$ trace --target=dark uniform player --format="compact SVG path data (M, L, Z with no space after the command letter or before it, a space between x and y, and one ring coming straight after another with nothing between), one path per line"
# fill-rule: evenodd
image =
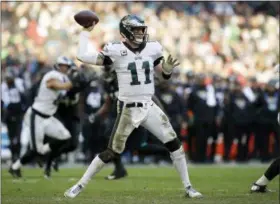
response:
M229 94L227 101L225 105L225 114L228 118L229 126L231 129L230 133L232 138L238 139L238 148L237 161L243 162L248 160L248 139L251 132L251 128L250 125L252 124L254 113L254 103L250 99L249 95L246 92L240 80L238 78L235 82L235 87Z
M163 107L170 119L170 121L174 129L178 136L180 135L181 124L182 122L184 112L183 101L182 97L175 91L171 89L171 84L166 81L163 81L165 82L161 82L158 86L158 89L156 89L156 95L160 101L163 106Z
M263 176L262 176L252 185L251 190L252 194L254 192L258 193L260 192L262 193L269 192L269 190L267 188L268 183L274 179L277 175L280 175L280 157L278 157L268 168L265 172ZM277 65L276 65L274 69L278 76L278 80L279 78L280 69L279 64ZM277 121L278 119L278 124L280 126L280 112L278 112ZM279 92L279 86L278 88L278 94ZM279 127L278 125L278 128L279 130Z
M259 99L257 102L258 107L259 107L256 112L257 113L255 118L257 123L255 136L256 140L256 149L259 153L259 158L260 156L261 161L265 162L270 160L272 155L269 154L269 134L274 133L275 138L278 143L279 139L279 127L276 120L277 116L278 110L280 110L280 95L275 86L276 82L275 80L270 80L266 86L265 89L261 95L260 93Z
M85 118L83 123L82 134L84 138L83 149L83 151L86 156L86 162L90 161L94 158L97 153L99 153L106 148L107 143L103 137L104 133L104 120L100 120L96 117L96 113L100 108L104 102L103 91L98 82L98 78L96 76L91 82L89 86L85 89L84 94L84 108Z
M21 83L21 79L15 77L13 71L8 69L5 74L5 79L2 83L1 86L2 98L1 96L2 111L2 115L4 119L3 122L6 123L10 142L10 148L12 156L13 163L20 155L20 136L21 132L22 120L23 115L25 106L26 106L25 102L26 102L24 95L24 90L23 83Z
M210 136L214 137L213 136L215 128L215 123L217 112L217 106L218 106L216 98L215 91L212 85L210 86L206 86L205 81L205 75L202 74L198 76L198 83L193 89L189 97L187 102L187 106L188 110L193 112L194 118L194 130L191 141L195 140L195 154L191 154L195 162L206 162L206 155L207 141Z

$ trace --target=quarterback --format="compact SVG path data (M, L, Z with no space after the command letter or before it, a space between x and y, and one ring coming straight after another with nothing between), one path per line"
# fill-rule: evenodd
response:
M120 155L124 150L127 139L133 130L141 126L148 130L162 142L169 151L172 161L182 180L187 196L193 198L202 197L202 194L195 190L192 186L189 178L187 164L184 152L181 144L167 117L164 113L152 100L154 93L154 69L161 69L163 78L170 79L173 68L179 65L178 61L169 56L166 62L162 55L162 46L156 41L148 41L147 27L142 19L134 15L127 15L121 19L119 26L120 32L124 40L120 42L108 43L100 53L96 51L92 54L88 53L87 49L89 33L93 28L95 24L93 26L85 28L80 34L79 39L79 45L77 57L81 62L97 65L111 65L117 74L119 90L117 107L118 115L113 128L108 146L106 150L95 157L82 177L78 182L64 193L65 197L74 198L82 191L94 175L96 175L104 166L104 165Z

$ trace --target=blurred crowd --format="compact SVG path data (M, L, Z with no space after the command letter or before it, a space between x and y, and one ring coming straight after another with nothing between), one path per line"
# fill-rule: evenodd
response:
M280 109L279 89L279 78L272 69L279 61L279 5L272 2L218 2L214 3L202 2L108 2L47 2L2 2L2 25L1 29L2 37L2 48L1 57L2 73L11 68L14 76L22 79L27 95L33 85L39 81L44 73L52 68L54 61L58 55L65 55L75 59L77 48L78 35L81 29L73 19L74 14L81 10L90 9L98 14L100 21L92 33L91 42L98 50L102 49L102 45L109 41L120 39L118 24L121 17L129 13L135 13L145 18L150 39L159 41L164 47L166 52L173 54L180 59L181 65L175 70L171 81L158 83L156 93L170 119L178 135L183 142L191 160L195 162L213 162L219 148L221 137L223 141L223 150L219 154L226 160L247 161L252 158L256 158L266 162L279 153L279 128L276 121L277 113ZM104 90L101 83L93 83L93 90L102 97L91 97L91 105L102 107ZM84 118L85 113L84 106L90 93L83 93L85 99L81 101L80 115ZM84 144L82 152L87 155L90 148L97 148ZM98 71L95 81L99 82L101 75ZM101 126L106 126L105 119ZM149 142L159 142L153 139ZM132 156L138 153L130 152Z
M15 56L22 63L50 63L60 55L75 56L78 34L81 28L74 20L73 15L82 9L90 9L96 12L100 20L92 35L92 43L98 50L106 42L120 39L118 24L122 16L130 13L134 13L144 17L148 26L149 39L160 41L167 52L171 53L180 59L182 73L191 70L197 73L205 72L215 73L227 78L233 72L241 73L246 77L256 76L259 81L266 82L270 76L267 72L279 58L279 6L277 2L202 2L198 3L192 2L147 2L143 3L127 2L58 2L54 3L32 2L2 2L2 47L1 58L5 62L8 56ZM32 73L36 71L36 66L29 65L29 69Z

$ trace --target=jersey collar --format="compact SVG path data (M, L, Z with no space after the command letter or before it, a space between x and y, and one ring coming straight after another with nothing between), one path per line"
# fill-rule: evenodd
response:
M145 48L146 44L146 43L139 44L141 45L137 48L133 48L127 43L126 42L122 42L129 50L135 54L138 52L139 53Z

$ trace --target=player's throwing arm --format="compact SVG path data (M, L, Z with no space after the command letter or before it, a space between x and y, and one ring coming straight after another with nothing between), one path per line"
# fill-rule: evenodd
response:
M99 21L99 19L95 13L91 11L87 10L84 11L81 11L74 16L75 21L80 25L83 27L83 31L80 33L79 40L77 59L85 63L96 65L103 65L104 59L104 55L93 49L90 55L87 48L89 41L90 30L91 31L92 31L94 27Z

